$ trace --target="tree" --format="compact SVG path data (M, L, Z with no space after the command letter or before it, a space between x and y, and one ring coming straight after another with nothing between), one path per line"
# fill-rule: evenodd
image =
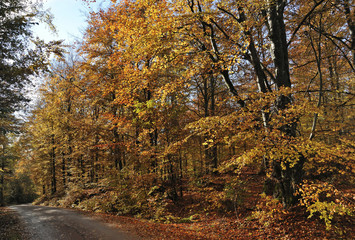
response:
M0 2L0 82L0 130L2 150L3 152L1 159L1 183L0 204L4 203L3 195L4 184L5 158L5 152L8 147L6 137L7 133L14 130L14 118L12 114L21 107L25 100L23 88L30 81L29 76L35 71L31 66L33 61L31 52L28 47L31 34L30 29L34 15L28 11L28 6L26 1L18 0L6 0Z
M23 89L25 85L29 82L29 76L34 73L31 65L33 61L29 47L29 39L31 35L30 27L33 23L34 14L28 11L28 5L27 1L19 0L3 0L0 5L0 69L0 76L2 83L0 87L1 95L0 100L1 114L10 113L18 109L25 100Z
M221 174L238 179L246 169L265 174L264 192L278 198L286 208L298 202L303 179L327 181L327 177L340 176L353 171L350 154L352 146L350 128L354 116L343 112L353 108L353 74L352 53L348 51L352 36L346 19L347 5L339 5L341 1L288 1L284 0L234 1L194 0L182 1L126 0L113 3L108 9L92 13L87 31L78 53L82 58L73 64L66 62L50 74L43 95L43 104L34 114L32 129L34 152L34 172L44 172L37 181L49 189L61 177L64 192L83 190L104 185L113 210L135 211L154 204L152 199L161 200L163 195L176 202L183 197L183 189L199 177L216 180Z
M51 18L49 13L41 10L41 5L29 0L5 0L0 3L0 104L0 133L2 141L0 142L5 150L7 148L6 143L7 135L11 132L20 132L20 121L13 116L16 111L25 110L28 100L26 96L26 86L30 85L32 78L42 72L46 71L49 63L49 54L53 53L59 56L62 54L62 50L59 46L62 41L54 41L47 43L39 39L33 39L31 28L33 25L41 21L51 25ZM4 168L4 163L1 167Z

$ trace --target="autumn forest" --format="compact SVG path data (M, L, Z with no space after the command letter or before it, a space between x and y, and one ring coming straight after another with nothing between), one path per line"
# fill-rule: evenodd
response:
M354 126L355 120L355 8L353 0L175 0L111 0L109 7L89 14L83 40L69 46L58 41L46 43L37 38L30 43L32 21L49 19L38 9L14 21L9 5L27 2L19 0L6 0L0 6L0 15L9 17L0 21L0 151L0 203L5 204L26 202L134 217L165 224L197 224L208 219L227 219L232 223L218 234L202 229L200 239L249 239L241 236L243 226L263 231L250 239L269 239L277 228L282 228L275 239L290 234L288 239L300 239L286 231L289 224L298 229L297 221L303 225L316 223L322 236L313 237L311 228L302 239L347 239L353 233L355 196L354 186L355 158ZM22 119L15 112L25 109L28 98L22 91L34 78L41 79L36 102Z

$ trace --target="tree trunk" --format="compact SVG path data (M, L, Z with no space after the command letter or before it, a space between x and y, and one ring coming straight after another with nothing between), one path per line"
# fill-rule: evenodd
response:
M0 206L4 206L4 178L5 162L5 147L6 146L2 145L2 154L0 160L1 158L1 162L0 183Z
M51 192L52 194L56 193L56 162L55 149L54 145L55 143L54 139L54 135L52 135L52 147L50 156L51 158L51 171L52 175L51 182Z
M65 155L63 152L62 157L62 178L63 190L67 189L66 188L66 162Z
M286 36L286 32L283 15L286 2L286 0L269 0L267 10L267 23L269 31L270 47L270 51L275 69L275 83L278 90L284 87L291 87L290 76L289 72L288 51ZM296 165L291 168L290 164L282 159L272 161L272 178L267 183L272 189L273 196L280 198L284 206L287 207L295 203L297 199L295 195L297 185L301 182L303 173L303 166L305 159L301 156ZM280 95L274 104L275 113L280 114L279 112L287 108L292 102L291 96ZM281 127L280 130L285 133L285 139L291 139L296 137L296 133L297 123L290 123ZM282 162L285 164L285 168L280 167Z
M353 1L351 0L340 0L341 3L343 7L346 18L351 37L350 43L351 41L351 48L353 60L352 63L354 68L355 66L355 19L354 15L355 13L355 9L354 4L350 3Z

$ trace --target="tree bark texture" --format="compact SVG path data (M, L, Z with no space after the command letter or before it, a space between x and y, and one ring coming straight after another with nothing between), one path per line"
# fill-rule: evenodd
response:
M270 47L270 52L275 68L275 83L278 90L279 90L283 87L291 87L288 57L288 49L286 35L286 31L283 14L287 0L269 0L267 10L267 23L269 31ZM295 195L297 184L301 183L303 172L303 165L305 160L303 156L301 156L296 165L291 167L289 162L284 162L285 166L283 169L282 166L283 159L274 160L272 163L272 178L270 182L273 189L272 190L273 195L282 201L283 205L287 207L295 203L297 199ZM277 114L281 114L280 112L288 107L292 102L291 96L280 95L274 104L274 109ZM296 137L297 122L283 125L280 130L285 133L285 138L292 138Z

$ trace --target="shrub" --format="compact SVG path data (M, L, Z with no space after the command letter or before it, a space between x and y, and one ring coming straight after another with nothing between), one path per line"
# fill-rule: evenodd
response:
M332 185L328 183L324 182L314 183L309 183L308 181L304 181L300 188L298 192L301 197L300 201L301 205L306 207L308 212L310 213L309 218L316 215L324 221L327 230L331 229L332 225L332 221L335 216L342 216L346 215L353 216L354 214L354 206L351 206L351 202L344 193L338 190Z
M250 219L254 219L258 220L258 222L266 227L268 227L275 221L281 221L283 220L283 216L286 212L286 211L281 203L278 199L271 197L273 196L268 196L264 193L261 194L261 199L257 205L256 204L256 209L249 218Z

